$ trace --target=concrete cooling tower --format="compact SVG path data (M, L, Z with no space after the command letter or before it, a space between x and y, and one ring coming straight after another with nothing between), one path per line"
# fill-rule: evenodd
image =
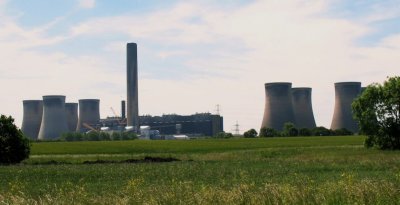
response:
M43 111L43 101L41 100L24 100L23 103L23 120L21 129L24 134L31 139L35 140L38 139L38 136L41 124Z
M100 119L100 115L99 106L100 100L98 99L83 99L79 100L79 118L77 127L76 131L79 132L83 132L89 130L83 126L83 123L89 124L94 124L98 123Z
M78 119L78 103L66 103L65 106L66 115L68 127L69 132L75 132L77 127Z
M272 128L278 130L282 130L285 122L290 122L295 123L294 114L292 104L291 87L292 83L280 82L278 83L265 83L265 107L263 119L261 127Z
M139 130L139 126L138 103L138 71L137 48L137 44L135 43L128 43L127 46L127 126L133 126L136 130L137 133Z
M38 139L42 140L53 139L59 138L61 134L68 132L65 110L65 96L57 95L51 95L47 96L43 96L43 114Z
M335 84L335 105L331 128L333 130L345 128L355 133L357 133L359 130L357 123L353 118L351 105L354 99L360 95L361 89L361 82L340 82Z
M313 113L311 96L312 90L311 88L292 88L292 101L296 127L299 128L314 128L317 126L316 125Z

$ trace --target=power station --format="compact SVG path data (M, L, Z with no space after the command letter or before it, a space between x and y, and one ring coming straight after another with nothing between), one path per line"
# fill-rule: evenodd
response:
M100 100L98 99L82 99L80 100L79 101L79 117L78 124L76 130L78 132L83 132L88 131L87 124L96 124L100 119Z
M41 124L39 133L38 138L40 140L47 140L59 138L62 133L68 133L68 128L65 109L65 96L59 95L49 95L47 96L43 96L43 112Z
M66 103L65 106L66 116L67 120L68 130L70 132L72 132L76 131L78 120L78 103Z
M296 127L301 128L307 128L311 129L316 127L316 125L313 112L311 95L312 91L312 88L304 87L300 88L292 88L291 92L292 96L292 104L294 112L295 122Z
M264 113L261 127L272 128L276 130L282 130L285 123L290 122L295 123L295 119L294 114L292 103L292 97L291 88L292 84L288 82L276 82L272 83L265 83L265 102Z
M352 110L351 105L355 98L359 96L361 92L361 82L339 82L335 84L335 103L334 112L331 125L331 129L334 130L344 128L353 132L357 134L359 129L357 122L353 118Z
M43 101L41 100L24 100L23 103L23 120L21 129L24 134L31 139L35 140L38 139L38 136L41 124L43 111Z
M212 136L223 131L223 116L204 113L184 116L175 114L158 116L139 116L138 97L138 55L136 43L127 43L126 50L126 63L127 91L126 100L121 100L121 116L117 116L112 108L115 116L104 119L100 119L100 99L80 99L78 103L65 103L66 96L60 95L51 95L43 96L43 100L23 100L23 117L22 130L25 135L32 139L47 140L57 139L64 133L70 132L107 131L118 131L141 133L143 129L148 134L153 128L156 133L167 135L184 134L192 136ZM312 100L312 88L306 87L292 88L292 82L272 82L264 84L265 92L265 99L264 112L261 127L272 128L276 130L282 130L285 123L291 122L298 128L307 128L311 129L316 127L313 111ZM358 126L352 116L351 104L365 89L360 82L340 82L335 84L335 105L331 128L333 130L345 128L355 133L358 133Z
M137 47L137 43L128 43L126 53L127 94L126 99L121 101L121 116L109 117L105 119L100 119L100 99L80 99L78 103L65 103L66 97L61 95L43 96L43 101L29 100L23 101L24 113L22 131L32 139L47 140L58 139L63 133L72 132L107 131L117 131L141 133L141 125L146 132L151 132L150 128L155 130L159 133L164 135L185 134L192 136L212 136L223 131L223 118L219 115L212 115L209 113L198 114L186 116L177 115L149 116L139 116L138 97L138 68Z

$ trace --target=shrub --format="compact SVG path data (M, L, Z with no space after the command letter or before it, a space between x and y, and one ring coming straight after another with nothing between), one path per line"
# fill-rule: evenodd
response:
M259 136L262 137L276 137L280 136L280 133L276 130L272 128L268 128L264 127L260 129L260 133Z
M1 114L0 121L0 164L12 164L21 162L23 160L28 158L30 153L30 145L29 141L17 127L14 123L14 119L11 116L7 117Z
M312 134L311 130L307 128L301 128L299 131L299 136L311 136Z
M251 129L249 130L245 132L244 132L243 136L246 138L253 138L257 137L257 133L258 134L256 130L255 129Z

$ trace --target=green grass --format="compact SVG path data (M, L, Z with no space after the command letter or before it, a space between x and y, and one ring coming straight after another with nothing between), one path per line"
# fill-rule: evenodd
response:
M69 204L73 203L84 204L202 204L353 204L400 204L400 151L383 151L363 148L364 137L307 137L299 138L248 139L169 141L138 141L86 142L50 142L33 144L31 158L18 165L0 167L0 203L38 204ZM145 156L174 157L182 161L166 163L143 163L139 164L119 163L97 164L81 164L87 160L112 160L139 159ZM61 162L65 164L45 165L49 161Z

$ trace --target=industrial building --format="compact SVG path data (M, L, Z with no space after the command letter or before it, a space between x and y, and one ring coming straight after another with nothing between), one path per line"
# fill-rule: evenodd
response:
M68 128L65 109L65 96L59 95L50 95L46 96L43 96L43 112L41 124L39 133L38 138L40 140L44 140L55 139L61 136L62 133L68 132Z
M140 134L141 130L141 126L146 133L158 133L163 135L186 134L193 136L212 136L223 131L223 120L222 116L205 113L186 116L175 115L151 116L139 116L138 97L138 70L137 47L137 43L127 43L127 59L126 63L127 75L127 101L121 101L121 117L113 117L104 119L100 119L100 99L80 99L79 103L65 103L65 96L59 95L43 96L43 101L33 101L31 100L23 102L24 110L24 117L22 129L25 134L33 139L47 140L59 138L63 133L70 132L86 132L91 130L104 131L114 131L135 132Z
M291 92L292 96L292 103L294 114L296 127L301 128L307 128L311 129L316 127L316 125L313 112L312 103L311 92L312 94L312 88L308 88L307 87L303 88L292 88Z
M344 128L353 132L357 134L359 130L357 122L355 121L353 117L351 105L355 98L359 96L362 90L361 86L361 82L339 82L335 84L335 103L334 112L331 125L331 129L334 130Z
M285 123L290 122L295 123L295 118L292 103L292 83L286 82L276 82L272 83L265 83L265 102L264 113L262 122L261 127L272 128L276 130L282 130Z
M24 100L23 103L23 120L21 128L22 132L28 137L33 140L37 140L39 132L41 124L43 111L43 101L41 100Z

